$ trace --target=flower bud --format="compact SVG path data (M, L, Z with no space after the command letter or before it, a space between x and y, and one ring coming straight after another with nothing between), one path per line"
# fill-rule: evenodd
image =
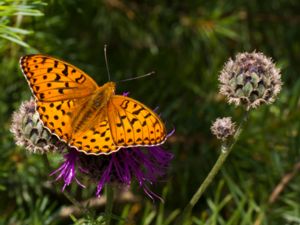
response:
M35 109L35 103L33 99L29 100L31 101L26 101L22 103L19 109L13 113L12 120L11 128L10 130L13 134L17 145L25 147L29 151L33 153L39 153L41 154L58 150L60 146L62 146L65 144L60 141L47 130L43 125L39 118L39 114Z
M242 105L248 110L252 108L255 108L264 103L269 104L273 102L280 91L282 85L280 72L272 62L272 60L261 53L253 52L251 53L243 53L237 54L235 60L230 59L225 65L219 76L220 86L220 93L226 96L229 102L238 105Z
M222 118L217 118L216 120L211 127L211 130L214 135L219 139L220 139L224 141L229 137L233 135L235 132L235 124L232 122L231 117L224 117Z

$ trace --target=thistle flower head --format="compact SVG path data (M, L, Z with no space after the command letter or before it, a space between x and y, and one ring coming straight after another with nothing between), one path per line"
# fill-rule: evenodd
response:
M35 103L33 99L29 100L31 101L26 101L22 103L19 109L13 113L11 126L10 130L13 134L17 145L25 147L29 152L36 153L41 153L41 154L49 152L57 151L61 146L56 143L59 143L56 137L50 134L48 130L44 128L42 123L39 118L38 112L35 111Z
M225 65L219 76L220 86L220 93L226 96L229 102L238 105L242 105L248 110L252 108L255 108L262 104L269 104L273 102L280 91L282 84L280 71L275 66L271 59L261 53L254 52L250 53L239 53L234 60L230 59Z
M211 130L214 135L219 139L223 140L223 141L235 134L235 124L232 122L231 117L224 117L222 118L217 118L211 127Z

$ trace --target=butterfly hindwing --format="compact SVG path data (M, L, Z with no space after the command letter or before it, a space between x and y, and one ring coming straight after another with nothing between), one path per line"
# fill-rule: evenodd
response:
M37 110L43 123L51 132L55 134L66 142L70 139L72 133L71 120L71 116L73 112L74 108L74 101L70 100L64 100L66 101L46 102L37 101Z
M120 147L116 146L113 140L110 128L107 117L105 118L95 122L90 128L83 132L78 133L74 133L70 142L70 145L75 146L79 151L83 151L87 154L108 154L112 152L117 151Z
M156 113L141 103L131 98L119 95L113 95L108 103L108 116L112 134L112 136L116 145L122 147L143 146L147 146L158 145L164 142L166 137L166 133L164 125Z
M26 77L33 93L38 100L46 102L52 102L64 100L68 100L72 99L85 97L91 95L98 86L88 75L79 69L72 65L68 63L58 59L52 57L36 54L38 55L31 55L23 56L20 61L21 66L22 70Z

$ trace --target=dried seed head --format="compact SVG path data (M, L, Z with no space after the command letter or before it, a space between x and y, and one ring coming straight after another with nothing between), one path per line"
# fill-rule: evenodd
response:
M229 137L233 135L235 132L235 124L232 122L231 117L226 117L222 118L217 118L216 120L211 127L211 130L214 135L219 139L225 140Z
M269 104L273 102L280 91L282 86L280 70L276 68L272 60L261 53L254 52L250 53L243 53L237 54L235 60L230 59L225 65L219 76L220 86L220 93L226 96L229 103L233 103L236 105L242 105L248 110L252 108L255 108L262 104Z
M50 133L43 125L39 118L38 112L36 112L35 107L35 103L33 99L29 100L31 101L26 101L22 103L19 109L13 113L11 127L10 131L13 133L17 145L26 147L25 148L29 151L33 153L39 153L41 154L49 152L57 151L62 148L64 144L60 141L54 136L50 134Z

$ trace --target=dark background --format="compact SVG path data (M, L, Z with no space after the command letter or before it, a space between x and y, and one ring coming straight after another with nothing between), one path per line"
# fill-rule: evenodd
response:
M19 107L21 102L30 98L30 90L19 68L18 61L20 56L31 53L43 53L63 59L84 70L101 85L108 81L103 52L104 45L108 44L108 56L112 80L117 81L154 71L155 75L146 78L117 83L117 94L129 90L130 96L153 108L159 105L162 116L169 128L176 127L176 132L164 146L175 154L168 178L153 188L157 193L163 193L165 204L153 203L137 187L132 192L141 199L134 203L126 202L114 207L114 214L124 218L133 218L136 224L165 224L181 211L210 170L219 155L219 143L210 131L211 122L218 117L231 116L237 123L241 118L243 110L227 104L226 99L218 93L218 75L225 62L239 52L254 51L262 52L273 59L282 72L283 88L274 104L251 111L249 120L238 142L222 170L195 208L190 218L191 224L300 224L300 179L297 166L300 159L300 119L299 104L300 82L299 78L300 68L300 4L299 0L235 1L133 1L111 0L99 1L61 0L43 1L38 0L16 1L2 0L0 11L0 133L0 224L71 224L73 220L61 216L61 209L72 204L54 186L61 188L61 183L46 185L51 179L47 176L50 172L41 156L30 154L20 147L16 146L9 130L12 112ZM89 189L82 191L74 185L68 189L80 202L94 197L95 187L92 183ZM268 204L271 193L286 175L292 176L274 202ZM94 216L88 217L82 212L75 216L79 225L83 220L94 223L104 207L97 207ZM56 168L62 158L58 155L51 155L49 160L52 168ZM124 221L114 220L115 225ZM10 30L17 27L24 30Z

